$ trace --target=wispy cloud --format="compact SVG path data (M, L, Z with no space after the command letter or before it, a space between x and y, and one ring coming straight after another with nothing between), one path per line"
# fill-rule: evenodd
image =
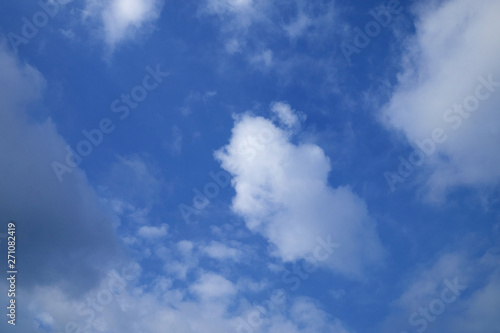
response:
M111 51L119 44L140 37L145 32L151 31L151 24L157 20L161 12L163 5L163 0L109 0L105 1L87 0L84 12L84 19L97 23L100 34L110 49Z

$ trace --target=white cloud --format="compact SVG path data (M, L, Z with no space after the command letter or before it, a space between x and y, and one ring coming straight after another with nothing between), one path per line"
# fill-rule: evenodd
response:
M175 125L172 129L172 137L166 145L170 151L173 155L178 155L182 152L183 140L183 134L181 130L176 126Z
M448 138L442 143L436 143L436 152L429 156L427 163L432 173L429 180L431 198L440 199L450 187L459 185L476 186L487 186L497 184L500 180L500 151L497 144L500 140L500 132L495 124L499 124L500 86L495 87L495 92L491 95L487 88L475 89L481 83L480 76L486 79L491 75L494 81L500 82L500 42L495 33L500 30L500 22L496 14L500 11L500 2L492 0L482 0L473 2L466 0L435 1L418 7L416 29L416 35L408 42L403 58L401 72L389 102L383 110L382 118L387 127L402 132L413 146L416 140L430 139L435 128L442 128ZM490 96L480 101L476 111L454 111L454 105L470 103L476 100L477 93Z
M230 247L226 246L226 245L219 242L212 241L209 245L202 247L201 251L210 257L219 260L223 260L230 259L236 261L240 259L242 254L240 250Z
M166 272L173 275L176 279L182 280L186 279L188 272L194 268L195 266L192 265L196 262L190 262L173 260L169 260L165 265L164 267Z
M261 320L254 314L259 312L253 307L240 317L246 320L240 320L236 332L257 332L261 333L274 332L300 333L311 332L346 333L351 332L344 327L341 322L324 311L311 299L304 297L300 297L290 301L290 306L284 306L281 304L276 304L276 308L272 311L270 315ZM270 309L262 308L264 312Z
M248 278L242 278L238 280L237 285L239 290L243 290L248 291L255 293L261 292L267 290L269 290L270 286L269 282L265 281L266 280L258 281L254 281Z
M498 315L498 310L500 307L500 272L497 272L488 277L485 286L474 293L463 306L467 309L464 312L453 317L449 321L450 328L453 332L462 333L467 333L484 332L493 333L497 332L500 325L500 318Z
M184 254L190 254L194 246L192 242L190 241L184 240L177 242L177 248Z
M403 307L409 310L413 311L422 305L429 302L429 297L436 297L433 295L438 295L442 288L443 281L447 279L452 280L456 278L463 284L467 284L470 271L468 264L463 256L457 253L446 253L439 258L430 268L419 271L417 276L413 282L401 296L397 302L399 306Z
M304 13L302 12L300 13L299 13L295 21L285 26L284 28L291 38L296 38L302 35L307 28L311 26L313 23L310 17Z
M246 40L249 32L249 28L253 25L259 25L267 28L267 33L274 34L283 34L290 39L294 40L301 37L311 38L316 39L322 34L330 32L332 28L332 23L336 23L336 13L335 2L323 3L319 3L302 0L284 3L266 1L264 0L206 0L202 3L201 12L219 16L222 22L222 30L226 33L234 37L228 41L233 45L239 44Z
M267 49L250 56L250 62L259 68L264 69L270 68L272 66L273 62L273 53L271 50Z
M247 290L246 282L236 285L224 277L214 272L202 272L196 280L184 286L174 284L172 280L159 275L155 277L145 286L139 265L133 264L126 269L112 270L99 286L77 299L70 298L56 286L39 288L29 295L22 295L25 302L20 304L19 310L38 318L37 323L45 325L44 329L48 331L65 331L66 325L104 332L106 328L128 333L141 330L148 333L157 333L169 330L181 333L204 332L208 333L225 332L240 332L243 326L250 327L254 332L267 333L284 331L297 333L316 332L343 333L348 332L340 321L323 311L317 303L307 298L295 298L287 294L274 306L264 305L268 311L264 316L256 309L255 300L250 301L238 293L240 286ZM31 333L37 331L26 315L20 318L17 326L22 328L24 332ZM6 282L0 282L0 287L6 287ZM0 328L8 324L1 322Z
M164 224L162 224L162 225L158 227L150 226L144 226L140 227L138 231L138 235L142 237L150 240L157 239L163 237L167 235L168 225Z
M271 104L271 111L278 117L279 121L289 128L294 128L299 126L301 121L305 120L305 115L297 112L297 111L291 109L290 105L286 103L282 102L276 102Z
M211 13L219 14L232 13L243 13L247 12L251 10L255 0L207 0L206 5L206 9Z
M202 92L196 91L194 92L190 92L184 101L184 104L181 109L181 114L185 116L191 115L194 109L199 108L202 103L204 108L208 107L207 106L217 94L217 91L206 91Z
M135 38L139 34L150 29L150 24L157 20L161 12L163 5L163 0L109 0L105 1L87 0L86 8L84 12L84 17L96 18L100 22L103 39L112 50L119 43Z
M236 286L233 283L222 276L211 272L207 272L202 274L198 280L194 284L190 286L190 290L201 298L205 299L224 298L235 294L237 290Z
M225 50L231 55L236 53L241 52L242 49L245 43L241 41L236 38L231 38L233 39L228 40L225 45Z
M365 203L346 186L331 188L328 183L328 175L330 171L330 162L320 147L310 144L294 144L290 142L291 132L276 126L269 120L245 114L239 117L236 121L229 144L216 152L215 156L221 162L221 166L233 175L233 183L236 193L232 205L233 211L242 216L250 230L261 234L276 247L276 255L285 261L294 261L310 256L318 245L317 238L330 236L332 241L342 245L328 258L326 265L351 277L359 277L367 265L378 264L382 261L383 251L375 229L375 223L369 215Z
M303 298L299 298L293 305L291 309L291 316L293 321L297 323L299 327L303 327L303 331L310 332L323 332L346 333L348 332L337 319L330 323L329 324L327 319L328 315L327 313L319 309L313 301Z
M318 42L322 41L323 43L327 42L323 39L327 36L331 39L334 32L340 28L338 24L340 21L337 12L337 4L335 1L325 2L313 2L305 0L299 0L292 3L296 8L294 11L294 15L287 19L288 23L283 23L281 27L287 34L288 38L293 41L299 38L303 38L307 40Z
M335 42L341 35L340 23L336 1L275 1L259 0L245 1L223 0L206 0L200 2L200 10L201 16L209 15L216 19L215 27L220 30L221 40L221 45L215 45L217 54L224 50L225 54L219 54L223 59L227 56L231 57L243 57L247 62L251 70L263 71L267 74L277 75L281 83L290 83L298 80L302 82L312 76L321 75L328 86L324 88L331 92L331 85L336 85L337 60L330 53L335 50ZM220 66L225 68L227 61L221 61ZM298 41L303 47L299 47Z

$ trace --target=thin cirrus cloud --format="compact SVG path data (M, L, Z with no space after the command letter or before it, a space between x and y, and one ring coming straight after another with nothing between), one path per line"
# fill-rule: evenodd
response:
M225 51L230 55L241 54L254 68L265 72L271 69L279 71L281 76L288 76L294 67L298 72L302 68L319 64L318 59L312 60L306 55L297 54L296 42L300 39L312 49L320 49L325 48L327 52L331 50L328 46L336 35L339 21L336 3L314 2L304 0L289 2L275 2L259 0L205 0L200 3L199 12L201 17L209 16L217 18L215 26L221 33ZM285 49L277 46L276 40L287 41ZM322 60L326 63L333 61L328 57ZM259 31L266 31L265 35ZM324 72L324 67L320 70Z
M409 143L418 148L424 141L432 138L432 132L436 129L442 129L445 135L444 142L437 143L435 152L426 157L426 165L431 169L428 181L429 197L440 201L449 189L460 185L482 187L497 184L500 180L500 152L497 147L500 140L500 132L497 125L500 117L496 106L500 100L500 65L498 58L500 51L500 42L495 33L500 30L500 22L496 15L500 10L499 1L482 0L474 2L464 0L455 0L443 2L435 2L417 7L416 33L407 43L403 53L398 82L394 87L389 101L382 111L381 118L384 124L390 129L403 133Z
M313 3L303 0L290 3L281 3L258 0L206 0L201 3L200 12L205 14L216 15L220 18L221 24L221 29L225 32L243 38L246 34L250 33L249 28L253 25L262 25L271 30L272 33L280 33L293 40L302 37L317 37L318 30L328 30L335 21L336 11L333 3L328 4L324 3ZM281 18L280 22L274 21L277 17ZM284 18L285 11L287 13Z
M244 114L237 117L229 143L214 154L223 168L231 173L236 194L233 199L232 210L244 219L249 229L262 235L274 246L273 254L285 261L294 261L306 258L312 254L320 237L330 237L332 241L341 244L326 262L327 266L349 277L360 278L368 266L382 264L384 252L376 231L375 221L371 218L364 202L348 186L332 187L328 184L328 175L331 169L329 160L321 148L312 144L301 143L295 144L291 142L293 133L287 126L296 124L298 118L287 103L273 103L271 108L284 125L284 129L265 118Z
M386 318L382 324L382 331L394 330L401 331L416 331L433 333L444 332L470 333L477 332L496 332L500 322L497 315L497 310L500 305L500 272L498 265L500 257L491 250L484 252L477 260L466 254L468 250L464 249L443 253L435 260L418 267L407 281L401 281L408 284L400 295L391 305L392 311ZM476 285L477 280L483 280L484 284Z

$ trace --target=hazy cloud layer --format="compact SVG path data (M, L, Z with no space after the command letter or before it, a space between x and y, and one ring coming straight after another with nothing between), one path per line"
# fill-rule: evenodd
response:
M19 232L23 234L18 253L24 269L23 280L24 288L30 288L36 285L51 285L57 283L73 293L79 293L99 282L101 269L118 254L112 224L112 214L101 205L98 197L88 183L84 173L77 168L67 175L64 182L59 182L51 166L53 161L65 159L68 153L66 149L67 144L58 133L53 122L49 119L39 122L30 117L29 112L36 112L44 85L44 79L36 69L15 59L4 47L0 45L0 98L2 102L0 106L0 152L2 156L0 160L0 189L2 200L0 204L0 219L4 221L17 220Z

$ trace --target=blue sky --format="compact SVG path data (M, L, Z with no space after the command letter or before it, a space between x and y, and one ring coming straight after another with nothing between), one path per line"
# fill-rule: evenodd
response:
M331 333L378 332L500 332L500 235L499 170L500 42L497 37L499 4L496 0L328 1L201 0L197 1L139 0L43 0L0 3L0 146L2 251L7 251L7 222L16 220L17 258L16 326L1 320L1 332L237 332L327 332ZM7 292L2 292L1 303L8 306ZM10 289L4 278L0 288Z

